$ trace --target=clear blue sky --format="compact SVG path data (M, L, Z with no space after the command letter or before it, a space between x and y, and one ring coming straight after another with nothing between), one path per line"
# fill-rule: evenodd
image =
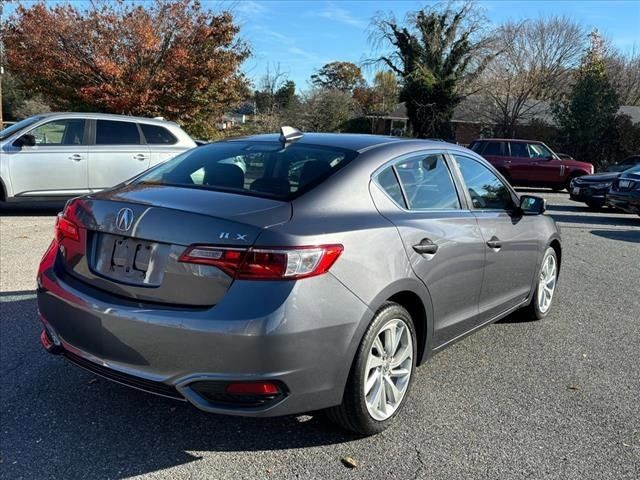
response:
M267 1L242 0L217 3L234 11L241 25L243 36L252 44L253 56L245 65L245 71L250 78L257 80L264 74L268 65L273 69L276 64L295 82L299 89L307 89L310 75L325 63L338 60L358 63L373 56L368 29L371 18L378 12L393 12L397 19L402 19L408 11L413 11L431 2L402 1ZM566 15L590 29L597 27L603 36L624 52L640 51L640 0L605 1L583 0L579 1L521 0L489 0L477 2L486 10L487 16L496 26L506 20L521 20L551 15ZM372 71L366 71L367 77L371 76Z
M307 89L310 75L321 66L332 61L351 61L357 64L373 56L368 29L371 19L379 12L392 12L397 19L403 19L406 13L435 2L392 0L380 1L362 0L358 1L238 0L201 0L202 5L216 10L225 9L233 11L241 27L241 35L251 44L253 55L244 65L245 72L256 83L269 67L273 70L277 64L296 84L299 90ZM587 29L598 28L602 35L623 52L640 51L640 0L479 0L479 5L485 9L486 15L495 26L507 20L522 20L551 15L565 15L584 25ZM5 6L5 15L10 14L16 6L15 2ZM77 5L86 6L90 3L86 0L68 0ZM48 0L48 4L63 3L67 0ZM151 0L128 0L134 3L149 3ZM365 74L369 79L374 71L365 69ZM28 4L30 0L21 2Z

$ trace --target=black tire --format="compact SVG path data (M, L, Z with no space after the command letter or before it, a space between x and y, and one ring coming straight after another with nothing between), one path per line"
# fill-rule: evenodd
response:
M538 283L542 269L548 256L550 255L554 258L556 269L556 283L557 283L559 268L557 255L555 251L552 247L548 247L545 252L539 269L535 278L536 282L534 286L534 293L530 302L527 306L523 308L522 312L525 318L531 320L540 320L548 316L553 307L553 300L555 295L552 296L550 305L545 311L541 311L539 304L540 289L538 287ZM555 292L555 285L554 287L554 294Z
M590 202L585 202L589 209L596 211L600 211L604 206L604 204L602 203L596 202L592 202L588 201Z
M377 312L370 324L361 342L352 365L348 381L344 392L342 404L331 408L326 411L328 418L341 427L361 435L372 435L383 431L389 427L403 407L410 392L415 372L417 348L415 329L411 316L406 309L396 303L386 302ZM368 354L377 335L385 325L395 319L400 319L407 325L412 338L413 352L410 379L404 395L394 413L388 418L382 421L374 419L369 412L365 403L364 384L364 378Z

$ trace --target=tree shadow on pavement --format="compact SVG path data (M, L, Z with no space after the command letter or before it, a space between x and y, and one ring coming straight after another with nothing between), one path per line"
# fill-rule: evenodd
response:
M604 238L621 241L635 243L640 243L640 230L634 231L607 230L592 230L591 233L597 236ZM639 224L640 227L640 221Z
M39 344L40 323L38 317L34 291L0 293L0 374L2 446L0 471L3 478L126 478L200 460L194 451L247 452L266 450L293 449L354 441L356 437L338 429L320 415L258 419L215 415L199 411L190 404L155 396L108 381L67 363L63 358L47 354Z

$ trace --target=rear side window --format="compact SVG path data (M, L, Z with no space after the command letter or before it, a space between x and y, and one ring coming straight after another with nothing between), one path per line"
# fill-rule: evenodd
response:
M137 124L132 122L127 122L104 120L97 120L96 125L96 145L137 145L141 143L140 136Z
M501 142L487 142L486 147L482 153L482 155L497 156L502 156L503 154L503 143Z
M285 148L279 142L246 142L234 141L206 145L186 152L150 171L138 179L138 183L149 183L235 192L251 195L284 199L291 199L317 186L353 159L358 153L349 150L292 143Z
M481 153L482 150L484 146L484 142L478 141L474 141L469 147L471 150L477 153Z
M401 189L396 176L393 170L393 167L389 167L376 176L376 180L382 189L399 205L406 208L406 204L405 204Z
M404 191L409 210L426 210L459 209L460 205L456 190L448 167L443 156L439 154L423 155L401 161L394 166Z
M166 145L171 145L176 143L177 141L176 137L168 130L165 128L160 126L147 124L140 124L141 128L147 144L155 145L159 144Z

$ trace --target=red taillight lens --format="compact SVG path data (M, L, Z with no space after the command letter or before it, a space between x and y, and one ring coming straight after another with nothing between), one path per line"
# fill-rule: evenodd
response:
M55 233L55 237L57 241L61 241L64 238L68 238L79 242L79 231L78 227L75 223L63 216L59 215L56 220Z
M239 279L299 279L322 274L328 271L343 251L343 245L330 245L281 248L259 248L239 249L211 246L195 245L188 248L181 256L179 261L183 262L210 265L218 267L229 275Z
M281 392L277 384L270 382L236 382L234 383L229 383L225 389L226 393L238 395L277 395Z

